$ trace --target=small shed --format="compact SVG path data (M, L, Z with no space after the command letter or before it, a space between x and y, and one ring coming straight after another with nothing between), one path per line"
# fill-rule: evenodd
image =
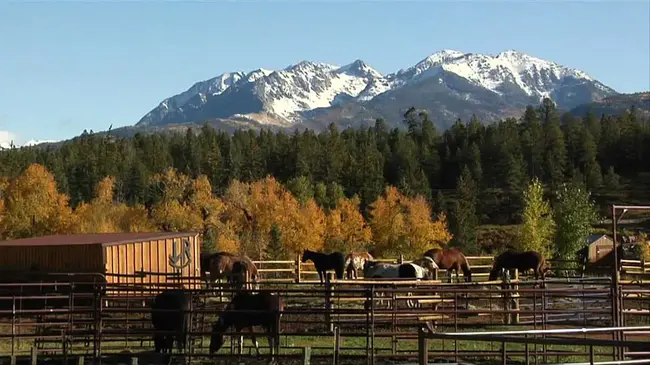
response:
M586 262L592 264L597 262L603 258L613 250L613 240L608 236L604 234L589 235L587 239L587 244L584 248L580 250L579 255L586 258Z
M106 233L45 236L14 240L0 241L0 269L28 273L28 272L80 274L79 277L94 273L101 274L108 285L139 286L150 286L157 283L180 282L169 277L174 274L183 277L200 277L200 236L196 233L175 233L155 232L153 233ZM180 281L182 287L193 288L197 284Z

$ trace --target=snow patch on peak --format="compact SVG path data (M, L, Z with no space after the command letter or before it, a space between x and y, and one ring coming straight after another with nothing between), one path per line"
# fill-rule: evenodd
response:
M367 77L376 78L380 78L384 76L361 60L357 60L352 63L341 67L337 71L337 73L344 73L349 74L353 76Z
M515 50L506 50L495 56L482 54L466 53L453 50L443 50L427 57L414 66L405 70L401 70L394 74L394 86L400 86L412 81L434 76L443 71L451 72L468 80L477 85L499 94L504 92L503 87L514 84L529 96L538 97L549 95L556 86L560 84L565 77L571 77L588 81L593 80L582 71L576 70L561 66L556 63L540 59Z
M444 49L428 56L413 66L384 76L360 59L341 67L327 63L302 61L278 70L258 69L246 72L230 72L195 84L185 92L166 99L140 120L139 125L164 124L178 120L197 118L196 111L215 100L215 108L208 113L217 113L222 101L227 99L227 103L236 103L247 98L261 106L252 106L253 114L248 110L244 114L251 118L268 118L259 123L283 123L290 124L301 121L300 112L327 107L351 101L366 102L383 93L439 75L443 72L455 74L478 86L503 96L520 98L527 96L532 99L552 95L560 88L573 86L575 82L571 78L589 83L606 92L614 92L582 72L531 56L516 50L507 50L495 55L470 53L449 49ZM242 94L232 93L222 94L233 87ZM233 113L238 118L244 118L241 114ZM204 114L198 114L198 118L203 118ZM224 118L233 116L219 115Z
M33 139L26 142L22 145L23 147L34 146L46 143L55 143L59 141L53 140L33 140Z

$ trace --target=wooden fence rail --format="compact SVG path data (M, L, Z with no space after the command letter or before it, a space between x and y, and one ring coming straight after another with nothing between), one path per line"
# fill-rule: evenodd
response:
M291 260L253 261L261 275L260 282L295 282L299 283L306 282L316 282L318 273L315 271L313 262L301 263L301 255L297 255L295 260ZM483 280L487 280L493 261L493 256L467 256L472 272L472 276ZM374 261L385 263L410 263L410 260L406 260L402 257L394 259L375 259ZM443 277L448 275L447 270L440 269L438 273L438 277Z

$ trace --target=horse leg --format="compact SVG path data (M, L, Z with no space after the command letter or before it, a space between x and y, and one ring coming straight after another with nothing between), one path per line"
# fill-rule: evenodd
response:
M270 349L269 362L268 364L271 365L275 363L275 359L274 355L275 355L276 342L276 338L275 334L271 333L270 332L267 336L267 340L269 344ZM272 331L269 327L267 330L268 332Z
M256 351L257 356L260 356L259 345L252 326L248 328L248 331L252 334L250 335L251 339L251 342L254 344Z

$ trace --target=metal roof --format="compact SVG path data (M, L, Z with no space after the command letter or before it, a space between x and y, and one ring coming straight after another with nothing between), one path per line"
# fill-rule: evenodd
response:
M587 245L591 245L593 243L597 241L603 237L605 237L608 241L613 242L613 241L608 235L604 234L592 234L587 237Z
M149 232L145 233L100 233L82 234L60 235L52 235L12 240L0 241L0 247L23 246L43 246L66 245L81 245L96 244L106 246L161 239L171 239L198 235L194 232Z

